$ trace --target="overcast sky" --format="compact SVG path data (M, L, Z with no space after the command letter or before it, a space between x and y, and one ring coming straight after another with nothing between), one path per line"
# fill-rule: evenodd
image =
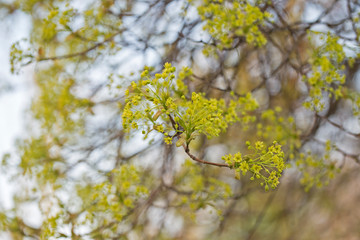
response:
M25 122L24 121L24 110L29 107L30 97L32 93L31 82L31 77L28 77L31 72L32 66L30 66L25 69L18 75L12 75L10 72L10 67L9 56L11 44L20 39L25 37L29 34L30 22L24 14L17 12L17 13L4 19L0 19L0 73L0 155L0 160L3 154L5 153L14 151L14 143L16 138L21 136L24 131ZM4 173L0 171L0 206L10 207L9 187L9 183L4 175ZM4 91L3 88L9 85L11 86L11 91Z

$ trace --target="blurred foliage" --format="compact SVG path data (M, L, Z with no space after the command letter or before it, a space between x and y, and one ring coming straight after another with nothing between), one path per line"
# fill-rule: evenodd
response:
M152 1L130 0L16 0L0 2L0 15L5 18L21 13L28 15L32 23L31 33L27 39L20 39L11 46L10 60L12 74L21 74L24 66L33 68L32 80L37 90L32 102L27 133L17 141L17 155L3 155L1 168L15 184L12 208L6 209L0 205L0 233L13 239L359 239L359 214L355 204L360 195L358 185L360 130L359 117L360 19L360 4L355 0L313 1L288 0L284 1L266 0L156 0ZM30 209L40 213L38 220L29 215Z

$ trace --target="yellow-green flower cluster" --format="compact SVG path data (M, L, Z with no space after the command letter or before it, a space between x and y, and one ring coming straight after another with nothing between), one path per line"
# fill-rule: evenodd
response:
M330 153L332 149L331 142L327 141L325 145L325 152L323 158L312 154L310 152L306 154L303 153L299 154L296 164L297 168L302 172L302 177L300 183L304 186L306 191L310 190L311 188L315 186L319 188L328 185L330 180L334 178L336 173L337 173L341 170L335 166L335 162L330 160Z
M132 82L130 87L125 92L126 98L125 102L126 102L122 115L123 125L124 129L128 131L131 129L138 129L139 125L135 121L142 121L148 127L147 131L155 130L161 132L165 130L163 125L156 122L159 118L170 114L177 110L177 105L174 100L174 93L172 84L174 77L175 67L173 67L167 62L162 73L155 74L154 78L150 78L150 68L146 68L141 74L141 80L136 83ZM187 75L190 70L186 69L186 73L182 73L182 76ZM151 123L151 129L150 127L149 122Z
M294 150L299 148L301 145L300 137L301 131L297 130L294 118L292 116L285 118L282 112L282 108L278 106L273 109L269 109L263 112L261 116L260 120L256 127L257 127L257 136L262 139L268 142L271 142L275 140L279 142L279 144L283 146L290 154L291 159L291 154Z
M171 144L174 136L179 136L177 146L188 144L199 134L204 134L209 138L217 136L223 131L227 129L229 125L235 122L242 122L245 124L255 120L255 116L251 116L247 113L257 108L257 104L250 94L237 99L233 99L226 103L224 99L209 99L205 98L204 94L193 92L190 97L186 97L188 90L183 81L185 78L191 75L191 69L185 68L179 73L179 77L175 80L175 67L172 67L170 63L165 63L163 73L157 73L154 77L150 77L148 68L141 74L142 79L137 83L133 82L130 87L126 91L126 103L124 108L122 117L124 130L128 131L142 127L143 134L147 135L150 131L154 130L164 134L166 143Z
M35 58L35 53L34 49L30 47L25 48L22 46L26 45L29 45L29 41L25 39L23 39L16 42L11 45L10 53L10 57L11 73L15 73L18 74L22 66L31 63Z
M148 193L148 189L144 185L140 184L140 173L138 168L133 165L123 165L119 168L114 170L110 173L113 180L113 182L101 182L92 187L91 196L84 204L88 205L87 210L86 221L92 224L95 219L97 221L101 219L104 221L110 221L114 220L121 221L124 216L136 205L137 201L146 197Z
M78 14L76 10L72 8L68 5L66 5L66 9L62 11L60 11L58 7L51 9L48 13L47 17L42 20L42 30L41 34L43 40L46 41L51 41L59 31L70 31L69 24L73 19L76 14Z
M235 122L241 122L245 124L255 120L255 116L251 116L247 113L257 108L257 103L249 94L236 100L230 100L228 104L225 103L224 99L206 99L202 93L198 93L192 92L191 101L186 101L183 107L175 117L175 121L181 125L184 130L184 136L188 144L198 134L204 134L209 138L217 136L228 128L228 126Z
M315 49L312 61L312 72L310 76L303 78L308 83L309 89L309 96L311 100L304 103L304 106L312 110L318 111L322 111L324 107L322 100L325 92L331 97L333 96L337 99L343 96L343 90L342 86L345 82L344 65L345 54L342 46L339 42L339 38L330 34L330 33L327 34L315 32L310 32L315 35L320 35L320 40L324 41L324 44Z
M38 0L30 0L24 1L20 0L12 1L14 10L18 8L32 16L34 22L31 36L31 40L27 41L32 48L26 49L27 47L22 44L13 45L11 53L11 72L18 72L21 67L37 60L40 61L49 57L53 57L60 45L62 50L60 55L67 56L65 55L84 56L89 52L103 52L105 47L109 50L107 54L117 54L120 48L114 41L110 41L112 37L119 33L119 30L122 24L122 18L109 13L109 9L114 5L114 1L94 1L93 4L84 5L84 8L74 8L70 1L50 1L45 4ZM93 57L89 57L87 60L82 59L84 62L93 61ZM67 60L77 62L76 58L66 58ZM34 11L41 12L41 14L32 14ZM87 52L91 47L93 49ZM22 52L20 57L19 52Z
M254 152L243 157L240 152L234 154L230 154L222 157L222 158L231 168L235 169L236 177L239 178L241 172L244 176L249 171L252 175L250 178L251 180L260 179L261 181L260 185L265 187L265 190L269 190L269 187L274 188L273 189L277 187L279 183L279 179L282 173L285 168L284 157L284 153L281 148L281 147L277 142L273 142L272 146L266 147L262 141L258 141L253 145L247 142L248 149Z
M184 128L186 130L186 134L191 134L196 131L199 133L203 133L209 137L218 136L222 130L224 130L228 127L228 123L237 121L239 118L235 115L230 115L225 113L226 109L226 105L223 99L218 100L216 99L205 99L204 94L192 92L191 101L187 101L185 106L187 110L182 114L175 118ZM232 104L229 107L230 111L235 111L232 108L236 107L236 105Z
M249 2L236 0L235 1L217 0L204 0L202 4L198 8L198 12L202 20L206 22L204 28L212 37L218 41L217 47L220 49L231 47L235 38L240 37L245 37L247 43L257 46L262 46L267 43L266 39L258 27L264 24L265 18L269 18L270 14L267 12L262 12L259 7L251 5Z

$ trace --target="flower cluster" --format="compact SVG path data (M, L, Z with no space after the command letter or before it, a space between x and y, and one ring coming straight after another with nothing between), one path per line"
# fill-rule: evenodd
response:
M124 129L128 131L131 129L138 129L138 125L137 121L142 121L147 128L142 131L149 132L155 130L162 133L167 129L165 124L157 122L158 119L166 118L166 115L168 115L178 111L178 104L175 103L175 99L180 97L175 95L181 95L186 89L183 85L177 88L172 84L175 77L174 73L176 69L166 62L162 73L155 74L155 78L151 78L150 73L151 68L145 68L141 75L141 80L137 82L132 82L130 87L125 92L126 98L125 102L126 102L122 116ZM192 72L186 68L182 70L181 74L184 78ZM178 91L176 92L173 90L175 87Z
M210 138L217 136L228 128L229 125L235 122L240 122L246 125L248 123L255 120L255 117L250 115L249 112L257 108L257 104L250 94L236 99L231 99L227 102L223 99L207 99L204 94L200 93L192 92L190 97L187 93L188 90L182 80L192 74L188 68L181 71L177 80L175 74L176 69L169 63L165 63L163 73L158 73L151 77L148 67L141 75L142 79L137 82L132 82L130 87L126 91L126 103L124 108L122 117L124 130L130 132L131 129L137 129L142 128L142 132L146 138L150 131L155 131L164 134L164 141L168 144L172 144L174 138L177 138L176 147L184 146L188 152L188 147L191 141L195 139L199 134L203 134ZM264 185L266 190L270 187L275 188L279 183L279 178L284 168L284 155L280 145L275 142L270 146L266 148L263 142L256 142L254 146L247 142L248 149L254 152L243 158L240 153L224 156L223 159L231 169L235 169L237 176L241 171L244 175L248 171L253 173L252 180L256 178L262 179L261 185Z
M345 77L344 72L345 67L344 63L345 55L343 47L339 42L339 38L330 34L330 33L327 34L315 32L311 32L316 36L320 35L320 40L325 43L315 49L312 60L312 72L310 76L305 76L304 79L308 84L309 88L309 94L310 100L304 103L304 106L312 110L318 111L322 111L324 107L324 103L321 101L325 95L325 93L330 97L334 96L336 99L343 96L343 88L342 86L345 82Z
M288 117L283 117L284 115L282 108L278 106L273 109L269 109L265 111L261 114L261 118L256 127L257 129L257 136L267 142L271 142L275 140L287 150L288 150L290 159L293 159L294 157L292 153L297 149L301 147L300 135L301 133L296 127L295 121L292 116Z
M248 172L252 173L251 180L260 179L261 181L260 185L265 187L265 190L269 190L269 186L273 189L277 187L279 183L279 179L282 173L285 168L284 157L284 153L281 148L281 147L277 142L273 142L272 146L266 147L262 141L258 141L253 145L247 142L248 149L254 152L245 156L244 156L239 152L232 155L232 154L227 155L222 158L228 165L235 169L236 175L239 179L241 172L244 176Z
M298 158L296 162L296 165L300 172L302 172L302 177L300 183L304 186L306 191L310 190L311 188L315 186L319 188L323 187L324 185L328 185L330 180L334 178L336 173L340 172L340 168L336 167L335 162L330 160L330 155L333 147L330 141L325 142L325 147L324 156L320 157L309 152L306 154L303 153L299 154Z
M257 104L250 94L236 99L231 99L227 104L224 99L205 98L204 94L193 92L189 96L187 88L183 81L187 77L191 76L191 70L187 68L182 69L177 78L175 76L176 69L169 63L165 63L163 73L158 73L152 78L147 68L141 75L142 79L136 83L132 82L131 86L126 91L126 103L124 108L122 117L124 129L129 132L132 129L137 129L142 128L142 133L146 136L153 130L164 134L166 143L171 144L174 137L178 138L177 146L188 145L198 134L203 134L210 138L217 136L228 128L229 125L235 122L243 122L245 125L255 119L247 113L257 108Z
M148 188L141 184L140 171L133 165L124 164L119 169L115 169L109 173L114 183L102 182L97 184L91 188L91 196L88 201L83 203L84 205L88 205L88 210L86 213L85 221L89 224L93 224L95 217L98 219L102 219L104 222L113 220L114 219L121 221L124 216L135 207L138 201L144 199L148 194ZM78 195L82 195L81 191Z
M204 30L209 32L212 37L219 42L216 47L220 49L232 47L233 42L235 38L244 37L248 43L257 46L262 46L266 43L266 39L260 30L259 26L265 24L265 19L270 17L269 12L262 12L258 6L254 6L247 2L237 0L235 1L227 1L221 0L219 1L207 0L198 8L198 12L203 21L205 21Z

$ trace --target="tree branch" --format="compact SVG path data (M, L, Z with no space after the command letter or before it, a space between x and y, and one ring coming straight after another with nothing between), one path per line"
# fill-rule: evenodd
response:
M104 41L97 43L91 47L83 51L75 53L63 55L58 56L48 57L38 58L37 60L38 62L52 60L57 60L62 59L71 58L79 56L82 56L95 49L103 45L108 42L112 41L116 36L123 32L123 30L119 30L119 31L104 40Z
M204 164L216 166L221 167L225 167L230 168L232 167L226 164L216 163L206 161L198 158L192 154L191 155L190 150L187 145L186 147L184 143L183 146L183 147L187 155L193 160Z

